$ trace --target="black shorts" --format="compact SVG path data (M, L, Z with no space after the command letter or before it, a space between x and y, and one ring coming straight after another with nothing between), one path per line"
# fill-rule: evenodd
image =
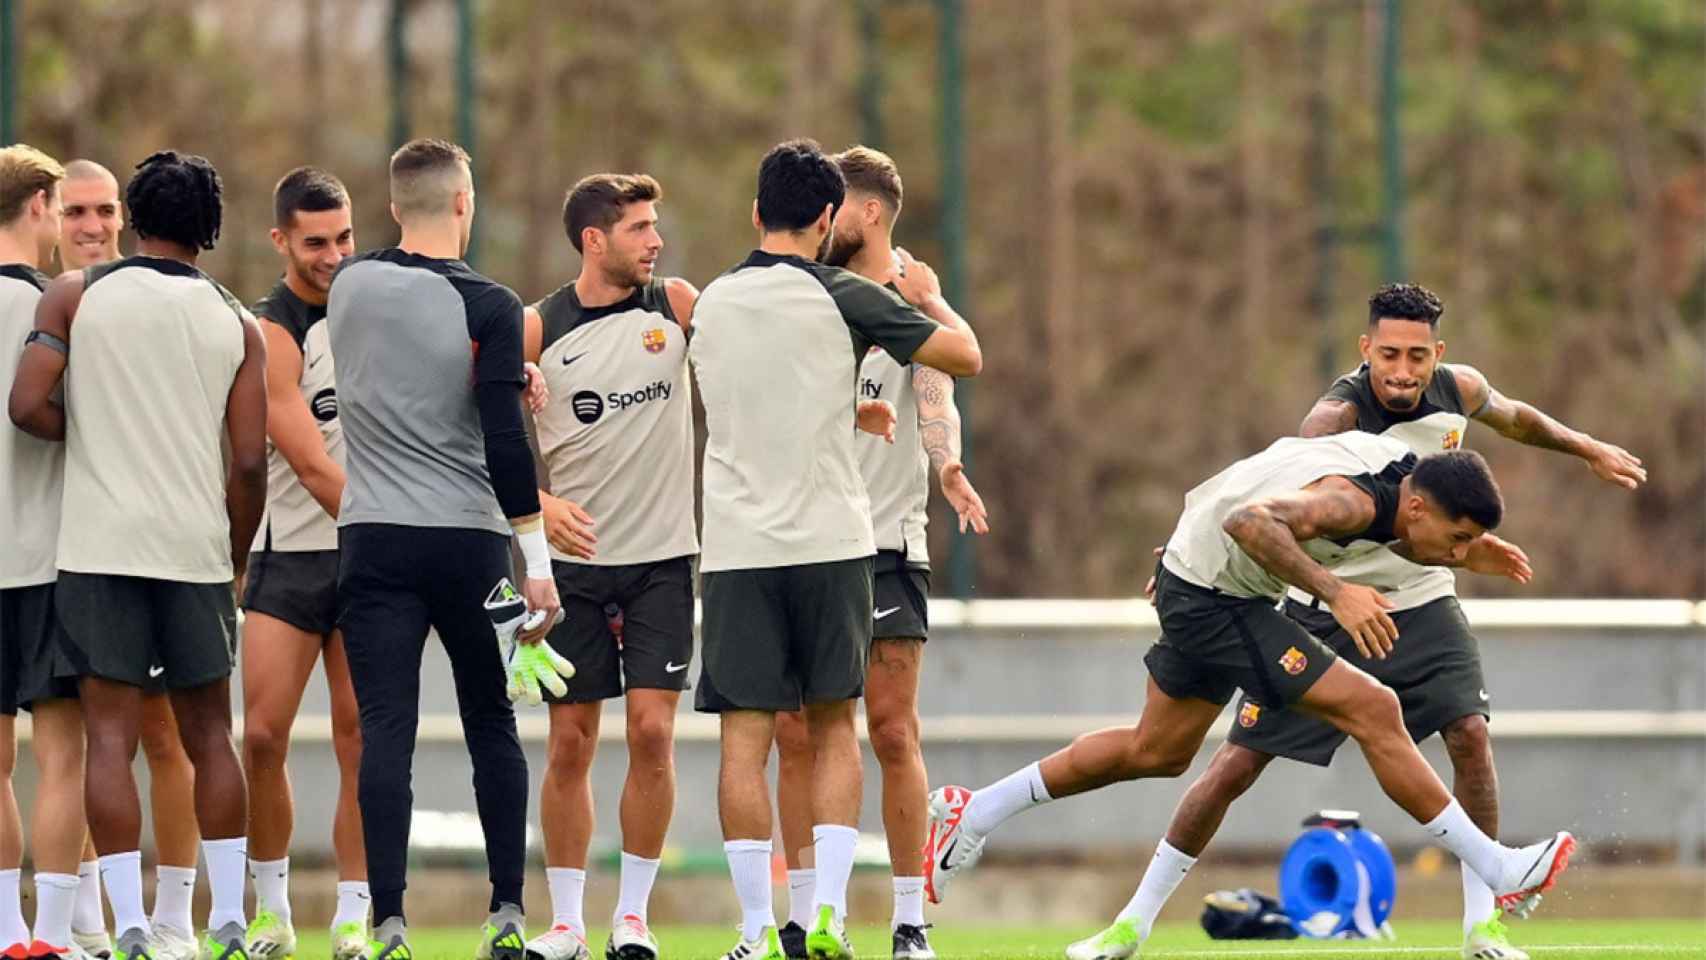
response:
M50 583L0 590L0 715L14 716L20 707L27 709L37 701L77 697L77 671L65 651L66 642L54 605L55 584Z
M336 628L338 553L335 549L322 551L255 551L250 554L242 605L246 612L266 614L306 632L326 637Z
M235 662L236 617L231 583L193 583L117 575L61 572L55 594L56 608L68 640L66 651L79 676L92 676L147 688L185 689L201 686L229 677Z
M902 553L891 551L880 551L875 563L873 615L873 639L928 639L928 598L930 591L930 570L926 568L906 565Z
M1455 597L1446 597L1391 614L1400 636L1385 660L1363 658L1350 638L1325 609L1289 601L1285 611L1339 654L1397 692L1408 732L1418 743L1455 721L1469 715L1490 716L1490 701L1486 690L1478 645ZM1348 736L1325 721L1290 710L1269 711L1241 700L1229 741L1259 752L1325 767Z
M1329 667L1336 656L1320 640L1278 610L1273 600L1232 596L1191 584L1163 567L1156 572L1156 602L1163 633L1143 659L1155 683L1170 697L1201 699L1224 706L1238 687L1264 708L1276 708L1298 701Z
M577 668L563 697L546 696L551 702L580 703L616 698L627 689L684 690L693 650L693 594L691 556L650 563L608 566L553 561L553 570L566 618L551 631L547 642ZM610 613L620 611L620 637L613 633Z
M703 666L696 695L696 710L713 713L738 710L793 712L808 704L850 700L862 697L867 653L872 638L873 562L871 556L848 560L791 566L705 572L701 575Z

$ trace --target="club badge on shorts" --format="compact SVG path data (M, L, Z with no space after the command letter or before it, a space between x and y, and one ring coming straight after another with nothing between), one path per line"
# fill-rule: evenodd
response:
M642 332L642 342L646 350L651 353L661 353L667 345L667 338L664 330L660 328L652 328Z
M1290 647L1277 662L1287 674L1294 676L1301 674L1308 667L1308 660L1305 654L1295 647Z
M1259 720L1260 712L1260 706L1253 702L1247 702L1242 705L1238 715L1238 722L1241 727L1248 728L1254 727Z

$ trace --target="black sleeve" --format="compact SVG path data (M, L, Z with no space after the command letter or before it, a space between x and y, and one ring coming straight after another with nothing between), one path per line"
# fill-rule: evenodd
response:
M914 352L941 327L892 291L850 271L837 268L821 268L817 275L834 301L848 325L856 335L884 349L902 366L910 364Z
M506 517L515 518L540 512L534 463L523 420L520 391L525 382L522 340L523 306L515 294L502 286L491 284L481 289L464 292L470 337L475 349L475 392L484 440L485 455L494 493Z
M1370 540L1387 542L1396 538L1394 527L1399 501L1399 487L1402 480L1412 472L1418 459L1413 453L1393 462L1377 474L1362 474L1345 478L1367 493L1373 498L1376 510L1375 516L1368 529L1345 540Z

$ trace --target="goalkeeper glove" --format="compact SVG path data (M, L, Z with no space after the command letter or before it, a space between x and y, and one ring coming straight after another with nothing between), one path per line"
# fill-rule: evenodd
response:
M535 644L521 644L516 639L519 634L538 627L543 612L529 613L524 600L505 577L489 593L484 606L492 622L507 680L506 692L512 702L524 699L532 706L542 703L541 686L555 696L563 696L567 691L566 679L574 677L575 669L570 662L558 654L543 640ZM556 622L560 622L563 615L559 609Z

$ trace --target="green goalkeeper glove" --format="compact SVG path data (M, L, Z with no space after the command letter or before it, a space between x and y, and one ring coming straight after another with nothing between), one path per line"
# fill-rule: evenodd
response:
M574 677L575 670L571 662L556 653L543 639L534 644L520 644L516 638L521 633L538 627L541 613L528 611L524 600L506 577L496 585L487 597L484 606L493 624L500 656L506 675L506 692L512 702L524 699L532 706L543 702L541 687L558 697L567 693L566 679ZM556 622L561 622L564 614L559 609Z

